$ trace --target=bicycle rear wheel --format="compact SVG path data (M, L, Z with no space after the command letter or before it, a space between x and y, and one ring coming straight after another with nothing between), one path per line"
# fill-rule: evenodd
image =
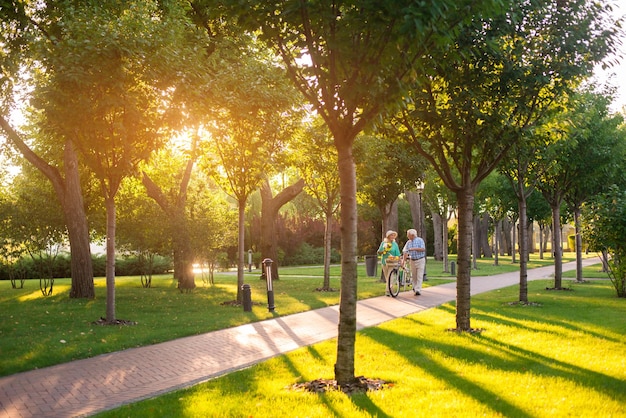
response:
M397 297L400 291L400 284L398 274L398 269L394 267L389 274L389 292L393 298Z

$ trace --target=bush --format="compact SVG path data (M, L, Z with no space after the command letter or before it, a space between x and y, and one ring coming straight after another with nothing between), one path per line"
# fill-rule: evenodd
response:
M321 247L314 247L307 243L302 243L294 253L290 256L285 256L282 265L306 265L323 264L324 260L324 249ZM331 263L336 263L340 262L340 253L335 249L331 249Z
M591 250L601 252L605 263L609 268L609 276L619 297L626 297L626 193L613 185L608 193L596 197L592 203L583 207L583 219L584 231Z

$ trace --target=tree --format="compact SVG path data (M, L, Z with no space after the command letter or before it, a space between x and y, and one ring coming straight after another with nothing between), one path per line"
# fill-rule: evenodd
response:
M167 218L169 232L171 237L174 266L174 276L178 283L178 287L181 292L189 292L195 288L195 275L193 268L194 259L187 213L188 189L197 155L197 136L193 137L186 161L175 168L164 170L167 164L171 164L176 159L171 157L171 150L168 156L161 156L157 165L162 174L166 170L167 174L160 187L151 177L148 170L144 170L142 174L142 182L148 194L159 206ZM164 193L164 188L169 191Z
M393 206L400 194L415 187L415 183L423 178L426 167L425 161L413 153L407 144L399 141L385 138L381 135L370 134L372 135L361 135L355 143L354 151L358 188L357 196L363 201L376 207L380 212L382 219L381 240L385 235L386 231L390 229L396 229L397 225L393 226L388 221Z
M56 9L40 2L36 8L34 2L6 2L2 3L0 11L0 92L2 99L0 106L0 127L11 145L19 152L51 182L61 206L67 228L71 254L71 286L69 294L70 298L91 298L95 296L90 245L89 231L80 184L80 171L75 149L69 138L58 140L57 153L50 153L51 144L43 145L37 150L30 139L46 142L48 134L30 132L31 137L27 138L10 118L12 112L19 113L20 109L19 102L24 103L31 99L32 76L35 71L39 71L50 56L49 44L55 44L57 40L54 28L58 17Z
M612 96L587 90L573 96L574 103L567 117L569 136L576 140L576 145L567 162L572 172L572 182L564 196L564 200L573 214L576 233L576 281L582 281L582 243L580 219L581 207L583 203L596 194L606 191L608 184L618 184L618 173L624 169L624 162L626 155L626 131L623 126L624 117L618 114L610 115L608 110Z
M106 267L107 294L106 323L115 323L115 239L116 217L115 198L123 179L135 173L139 164L163 144L167 129L171 127L174 116L170 106L173 101L171 94L179 80L180 70L198 54L191 49L184 49L188 42L184 15L175 3L139 2L124 4L115 1L99 2L62 3L58 23L54 25L56 43L51 45L45 71L37 80L36 92L37 106L44 119L40 125L57 137L68 138L79 151L84 162L94 174L99 183L107 214L106 233L107 262Z
M609 268L609 275L618 297L626 297L626 253L626 193L614 184L608 191L595 197L592 202L583 206L583 230L591 249L602 253L603 260Z
M305 184L304 180L300 178L292 184L282 189L278 194L274 196L272 190L269 179L265 178L260 187L261 205L261 251L262 259L270 259L274 261L271 266L272 278L278 280L278 248L276 234L276 223L280 208L293 199L303 190ZM265 269L262 275L265 276Z
M335 377L340 386L355 382L354 357L356 327L357 249L356 171L353 152L353 144L358 134L373 123L387 106L398 102L401 97L403 83L422 71L427 63L423 59L435 44L447 42L451 30L467 11L453 1L443 0L430 3L365 1L357 3L338 1L272 3L251 1L219 2L220 9L211 7L215 2L198 0L199 4L239 19L245 29L252 31L261 30L260 36L283 60L289 77L327 125L332 135L338 156L338 173L340 181L342 277Z
M520 275L519 302L528 304L528 292L527 281L528 271L527 264L529 259L528 214L528 201L535 191L538 180L550 164L549 160L541 158L540 151L549 145L550 137L545 131L550 129L550 124L545 125L528 134L526 139L513 145L512 149L505 158L499 170L508 180L511 188L517 199L519 227Z
M25 158L46 176L53 186L63 212L67 228L71 254L71 279L70 298L84 298L91 299L95 297L89 231L80 182L79 166L78 159L73 143L69 140L64 141L62 161L56 165L51 161L46 161L36 153L25 143L20 134L11 127L7 120L0 116L0 124L9 139Z
M154 200L146 196L146 191L140 180L131 176L123 181L117 197L116 205L119 215L116 219L117 224L116 233L116 246L127 252L136 254L140 262L142 287L150 288L154 261L157 255L169 255L171 251L171 234L168 228L163 226L163 211Z
M456 331L470 331L470 288L472 216L476 188L498 164L516 142L523 140L522 134L540 119L552 103L562 95L579 77L590 73L594 64L604 57L616 28L605 29L603 18L607 11L600 6L580 0L569 2L508 2L504 13L474 14L473 20L460 30L453 46L446 45L430 52L437 58L432 69L411 92L409 105L392 121L422 155L428 159L444 182L457 196L459 214Z
M326 127L318 121L314 121L296 143L299 151L296 163L305 182L304 192L312 197L317 207L321 212L325 221L324 232L324 271L323 286L319 290L330 291L330 270L332 231L332 222L339 208L339 180L336 175L337 157L336 149L332 145L332 139Z
M237 301L241 304L243 297L242 293L245 249L244 232L246 203L250 194L261 186L264 180L272 171L274 165L280 163L287 143L293 135L300 121L301 111L296 106L299 98L293 88L286 82L283 71L263 49L256 49L253 43L239 56L222 56L229 63L220 68L212 92L218 99L210 105L212 110L209 116L212 120L206 123L207 138L204 142L205 158L205 165L213 180L238 203L238 226ZM232 67L237 67L240 71L233 72Z

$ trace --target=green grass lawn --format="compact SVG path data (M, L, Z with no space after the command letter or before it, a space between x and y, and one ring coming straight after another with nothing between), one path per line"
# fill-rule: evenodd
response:
M216 274L214 285L205 284L199 275L196 280L198 288L192 293L179 293L171 276L158 276L153 278L153 288L142 289L139 277L120 277L116 279L116 318L138 322L133 326L104 326L93 324L106 313L106 291L104 278L96 278L96 299L90 300L68 298L70 279L55 279L54 295L47 297L42 296L37 279L27 281L23 289L11 289L9 281L0 281L0 303L3 313L0 317L0 376L52 365L133 347L142 346L262 320L332 305L339 304L339 291L321 292L315 290L323 285L323 271L321 266L280 268L280 278L274 285L276 312L268 312L265 282L260 280L260 270L245 273L245 282L251 285L253 304L252 312L243 312L242 307L226 304L236 298L236 275L229 273ZM363 263L358 266L358 299L364 299L384 294L384 284L377 278L367 277ZM519 265L511 262L510 257L501 257L499 267L490 259L478 260L478 269L471 271L473 275L488 275L518 270ZM429 259L427 267L429 280L424 286L431 286L448 282L454 279L449 273L444 273L442 263ZM331 269L331 287L339 290L340 268L334 265ZM528 264L534 267L552 264L552 259L534 259Z
M608 280L592 280L582 284L571 284L572 291L548 291L552 281L542 280L529 283L529 306L513 304L519 294L516 286L472 297L472 327L482 329L482 333L462 334L448 331L455 323L454 304L447 304L361 331L357 333L355 366L357 374L389 382L383 390L348 396L340 392L315 394L292 389L295 383L333 377L333 364L336 358L336 341L330 341L303 348L237 372L179 391L103 413L98 417L369 417L626 417L626 361L624 355L626 344L626 300L617 298Z

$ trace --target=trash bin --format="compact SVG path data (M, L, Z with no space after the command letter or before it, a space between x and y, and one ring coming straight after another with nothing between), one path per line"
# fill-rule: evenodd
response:
M366 272L368 277L376 277L377 275L377 271L378 259L377 255L367 255L363 258L365 258Z

